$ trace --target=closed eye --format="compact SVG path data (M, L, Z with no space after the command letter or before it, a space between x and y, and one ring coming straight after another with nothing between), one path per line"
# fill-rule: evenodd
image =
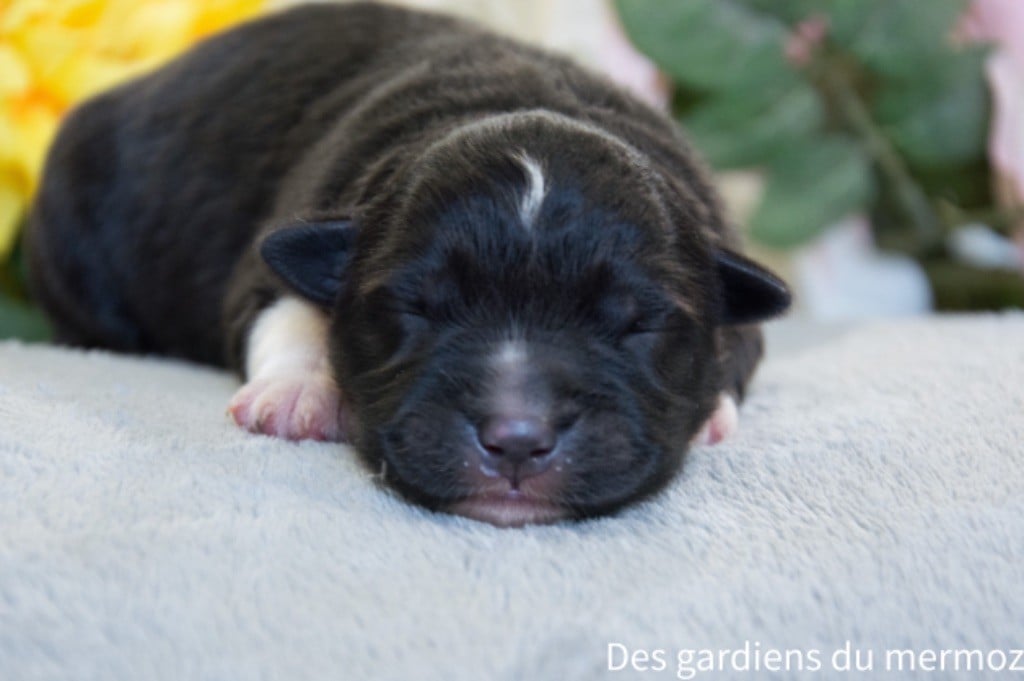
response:
M637 314L624 329L622 336L633 336L645 334L671 333L688 332L692 330L694 322L677 309L656 308L644 314Z
M628 311L628 315L620 315L617 326L619 335L626 336L667 332L687 327L685 320L680 320L674 310L667 310L660 306L649 309L642 309L639 304L634 304Z
M685 325L666 326L662 325L647 326L641 323L637 323L630 328L625 335L635 335L649 333L649 334L658 333L666 333L683 331L688 330L689 327Z

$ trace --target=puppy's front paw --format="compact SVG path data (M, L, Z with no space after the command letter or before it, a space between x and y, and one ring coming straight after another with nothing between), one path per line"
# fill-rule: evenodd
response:
M733 397L725 393L721 393L715 410L690 443L695 446L715 445L734 434L738 427L738 411L736 403Z
M324 441L342 441L346 438L344 410L337 387L329 375L312 371L307 371L256 378L243 386L230 401L228 411L238 425L252 432L270 435L292 440L310 439Z

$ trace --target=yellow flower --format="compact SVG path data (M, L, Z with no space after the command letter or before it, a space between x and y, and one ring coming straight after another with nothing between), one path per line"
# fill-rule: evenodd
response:
M46 150L65 111L76 102L166 61L202 37L258 13L267 2L261 0L0 0L0 262L7 258L15 241L17 227L24 215L39 178Z

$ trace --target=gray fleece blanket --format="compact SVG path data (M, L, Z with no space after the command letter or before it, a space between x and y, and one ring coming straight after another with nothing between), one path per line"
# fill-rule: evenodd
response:
M171 361L0 343L0 679L285 679L904 678L1010 678L1024 675L1024 643L1024 315L1008 315L869 324L765 363L742 412L739 436L721 445L692 451L680 477L662 495L613 517L574 524L505 530L412 507L382 487L343 446L314 443L294 444L241 432L224 414L236 380L223 373Z

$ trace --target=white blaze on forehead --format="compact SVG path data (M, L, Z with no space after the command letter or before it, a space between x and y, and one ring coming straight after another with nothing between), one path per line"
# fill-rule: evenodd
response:
M527 229L531 228L543 202L546 191L545 180L541 166L529 156L523 155L516 157L526 172L528 180L527 190L520 202L520 214L524 225Z
M245 362L246 378L250 379L298 370L324 372L329 372L327 354L328 319L326 315L312 304L293 296L286 296L276 301L258 315L248 337Z
M526 362L527 354L525 345L520 341L506 341L499 346L494 358L493 363L496 369L507 369L521 366Z

